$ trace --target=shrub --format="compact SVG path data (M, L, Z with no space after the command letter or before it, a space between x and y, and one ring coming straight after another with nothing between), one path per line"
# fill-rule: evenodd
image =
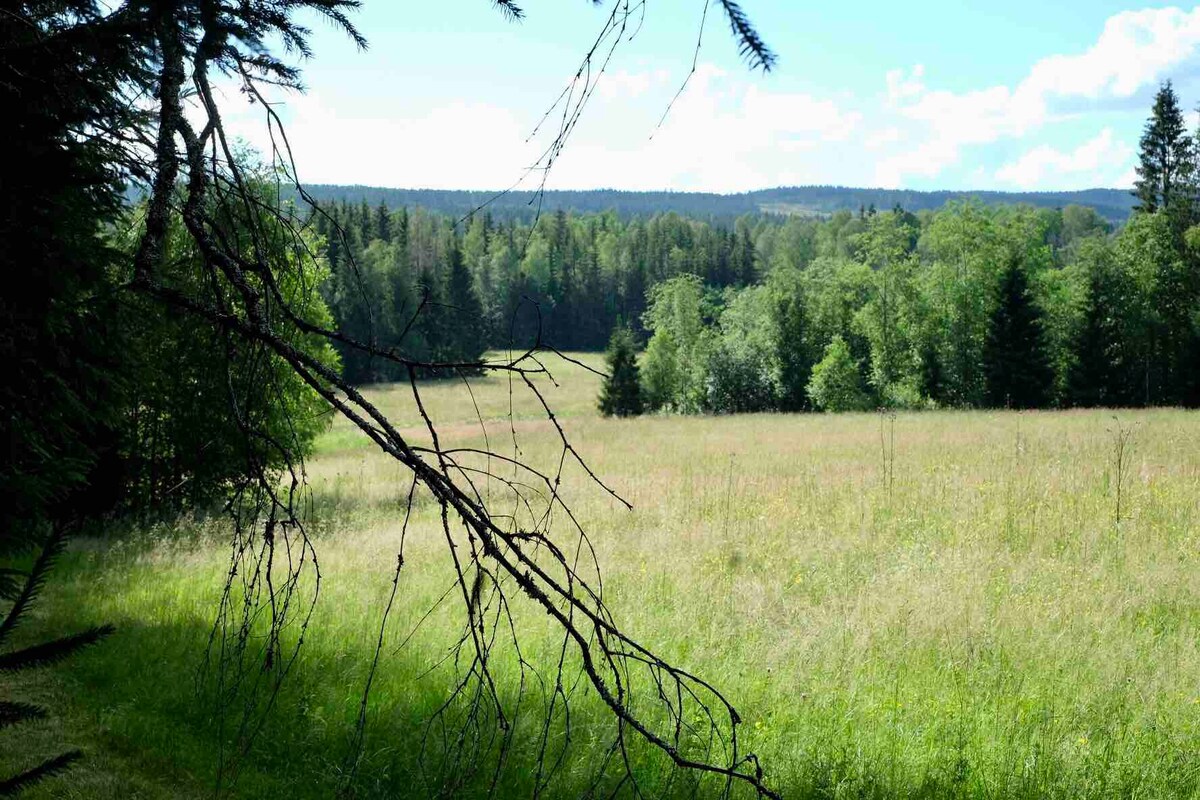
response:
M709 355L707 367L706 394L706 410L716 413L743 413L769 411L777 407L777 391L767 353L750 345L733 343L729 338L723 338Z
M848 345L841 336L837 334L829 343L820 362L814 366L807 390L810 398L815 406L822 410L834 412L868 410L871 406L870 398L864 388L859 365L853 358Z

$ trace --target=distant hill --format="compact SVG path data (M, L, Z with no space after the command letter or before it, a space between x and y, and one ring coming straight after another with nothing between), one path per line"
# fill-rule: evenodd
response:
M1129 191L1120 189L1093 189L1058 192L932 191L870 189L829 186L779 187L738 194L675 192L640 192L609 190L569 191L546 191L541 199L542 214L560 209L582 213L613 210L622 217L641 216L672 211L687 216L704 219L730 220L747 213L796 214L821 217L842 210L856 211L863 206L890 209L898 203L909 212L939 208L949 201L974 198L988 204L1028 204L1040 207L1058 208L1073 204L1089 206L1111 222L1120 223L1129 217L1136 200ZM415 206L463 217L491 200L487 208L495 218L531 218L538 209L531 192L516 192L496 198L497 192L417 189L396 189L355 185L317 185L305 187L317 200L359 202L365 199L372 206L382 202L390 207Z

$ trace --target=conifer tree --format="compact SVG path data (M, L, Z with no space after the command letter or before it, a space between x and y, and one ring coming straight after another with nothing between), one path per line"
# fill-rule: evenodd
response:
M367 245L375 236L375 229L374 218L365 198L360 203L357 215L357 220L360 233L361 242L363 246Z
M632 332L627 326L623 325L614 330L610 340L606 357L608 374L603 384L599 404L599 411L605 416L632 416L641 414L643 410L640 386L640 377L636 353L636 341Z
M404 264L411 264L411 258L409 250L409 216L407 207L401 207L397 214L396 218L392 227L393 234L395 238L395 243L398 249L402 260Z
M741 285L749 286L755 284L757 276L755 251L753 242L747 229L740 225L731 239L731 266L733 273L733 280Z
M417 294L418 310L413 328L419 339L417 352L426 360L435 361L449 360L445 320L445 303L442 285L431 266L426 266L421 272L417 281Z
M1140 141L1138 177L1133 193L1138 199L1138 209L1146 213L1153 213L1162 210L1169 214L1180 232L1189 224L1193 216L1196 197L1196 145L1187 131L1182 111L1171 82L1167 81L1160 87Z
M64 546L67 523L90 507L108 444L127 397L125 343L113 335L120 307L106 277L120 265L118 254L98 232L120 220L121 184L104 139L92 132L127 129L134 116L118 101L138 54L140 32L117 26L99 26L83 35L68 21L104 18L100 3L83 1L70 3L8 3L0 15L0 104L5 110L5 154L0 163L0 267L7 278L0 287L0 434L6 457L0 460L0 634L0 734L0 747L8 756L10 737L28 733L6 729L49 716L47 708L10 697L10 693L28 696L35 682L21 686L22 672L58 661L106 636L107 626L48 641L37 633L30 609ZM73 749L33 764L8 759L0 774L0 796L12 796L69 767L82 753Z
M480 361L486 347L485 334L485 324L482 305L474 287L472 276L464 261L456 238L452 243L449 252L449 266L446 284L446 329L444 333L450 338L451 360L463 362Z
M1081 407L1125 405L1132 401L1128 377L1133 372L1124 354L1119 319L1120 288L1110 271L1099 265L1092 269L1088 282L1088 293L1083 325L1075 343L1076 358L1069 376L1068 386L1071 403Z
M376 209L375 216L375 237L386 242L391 242L391 220L389 212L385 204L381 201Z
M1052 378L1043 341L1041 313L1034 303L1029 290L1027 275L1020 261L1012 258L1002 273L998 303L993 313L984 351L984 364L987 404L994 407L1037 408L1046 402Z

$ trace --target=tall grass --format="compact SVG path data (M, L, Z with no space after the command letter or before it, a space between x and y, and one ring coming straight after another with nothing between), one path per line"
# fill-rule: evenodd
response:
M1176 410L1121 412L1122 425L1137 422L1136 446L1120 453L1121 511L1114 516L1112 412L948 412L895 415L597 418L595 379L576 367L562 365L549 397L590 465L636 506L629 513L577 474L566 484L605 564L605 595L621 623L727 691L746 720L748 746L761 756L776 787L789 797L1182 798L1200 794L1200 415ZM114 640L42 679L69 713L0 753L0 769L37 750L38 737L64 738L92 753L87 764L40 796L91 797L210 797L220 728L199 669L225 565L224 523L212 518L82 544L73 551L42 611L46 624L65 629L105 620L119 626ZM323 592L297 668L233 786L240 797L330 797L341 784L362 690L392 579L406 480L348 427L329 431L308 468L316 502ZM450 673L441 660L460 629L452 606L443 605L418 624L449 584L434 506L418 496L403 571L367 713L364 754L353 781L358 797L422 796L428 789L420 752L430 714L446 695ZM507 381L493 378L473 383L484 426L460 383L433 387L427 400L447 442L510 444L515 428L525 457L544 463L557 454L555 433L515 391L511 427ZM577 796L612 733L607 716L578 694L569 756L549 795ZM500 796L530 792L534 714L518 737ZM517 609L531 659L553 659L559 641L535 609ZM378 386L370 397L421 437L419 423L402 390ZM648 758L639 765L649 786L665 787L661 764Z

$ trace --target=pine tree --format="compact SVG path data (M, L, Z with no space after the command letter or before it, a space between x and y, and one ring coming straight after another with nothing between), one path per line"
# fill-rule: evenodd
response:
M418 357L430 361L454 360L447 341L445 318L445 301L442 284L430 265L421 270L416 286L418 309L414 323L413 330L419 340L417 344Z
M640 386L640 377L636 353L636 341L632 332L627 326L621 326L614 330L609 343L607 354L607 362L608 374L603 384L599 404L599 411L605 416L632 416L641 414L643 410Z
M1046 403L1052 378L1043 340L1041 313L1032 300L1025 271L1020 262L1013 258L1002 273L998 304L993 313L984 350L984 364L987 403L993 407L1038 408Z
M366 246L375 236L375 229L374 218L365 197L361 202L358 210L357 219L362 246Z
M462 362L475 362L481 360L485 347L485 324L482 305L475 290L472 276L464 261L456 238L451 245L449 253L449 266L446 287L446 334L449 340L451 359Z
M1138 178L1133 193L1138 199L1138 209L1146 213L1153 213L1160 210L1168 212L1179 231L1184 230L1193 218L1196 192L1197 169L1195 143L1187 131L1177 96L1169 80L1160 87L1140 141L1140 163L1137 169Z
M391 219L386 205L381 201L376 209L375 216L375 237L386 242L391 242Z
M1076 357L1069 377L1068 388L1071 404L1083 407L1124 405L1130 401L1129 393L1121 378L1128 373L1128 365L1124 363L1119 325L1114 310L1121 299L1113 294L1110 277L1098 267L1093 269L1089 278L1088 297L1083 324L1075 344Z

